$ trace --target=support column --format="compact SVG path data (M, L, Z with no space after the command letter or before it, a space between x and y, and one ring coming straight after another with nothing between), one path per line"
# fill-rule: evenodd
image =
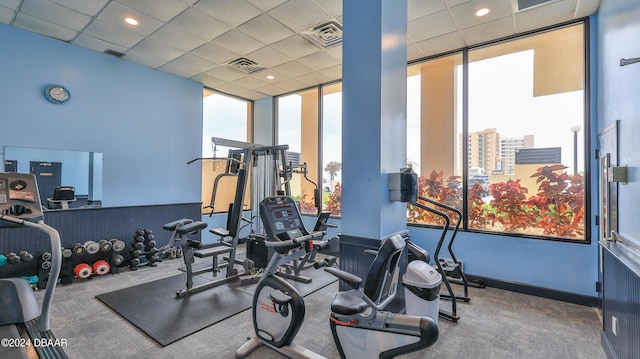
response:
M378 249L381 240L395 233L406 230L406 203L389 202L389 173L397 172L406 165L406 103L407 57L406 35L407 25L407 0L350 0L343 2L344 33L343 48L343 99L342 186L341 257L340 264L341 268L364 278L373 258L362 251L368 248ZM388 306L389 310L401 311L404 307L404 292L399 289L395 301ZM406 264L406 258L400 262L403 269ZM349 289L341 283L341 290Z
M407 60L406 32L407 26L407 0L351 0L343 2L344 28L343 53L343 158L342 233L349 236L379 240L389 235L406 229L406 204L390 202L388 189L389 173L398 171L406 165L406 82Z

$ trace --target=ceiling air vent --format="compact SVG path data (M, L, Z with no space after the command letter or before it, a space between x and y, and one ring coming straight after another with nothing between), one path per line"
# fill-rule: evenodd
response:
M240 72L248 74L256 72L264 69L264 67L253 61L249 59L245 58L238 58L227 63L227 66L232 69Z
M339 44L342 42L343 36L342 25L333 20L321 24L303 32L302 35L317 46L323 49L331 47Z
M552 2L552 0L517 0L518 8L519 12L520 11L543 4Z
M104 53L115 57L120 58L124 56L124 53L109 49L108 49L104 51Z

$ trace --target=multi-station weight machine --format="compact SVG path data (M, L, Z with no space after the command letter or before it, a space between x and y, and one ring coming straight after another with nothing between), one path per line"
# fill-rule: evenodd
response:
M180 242L186 267L187 279L186 288L178 291L176 296L181 297L213 287L239 278L242 284L256 283L261 269L256 267L255 255L264 256L264 265L268 260L268 253L264 244L266 236L260 220L259 205L264 198L276 195L290 195L292 174L301 173L306 180L315 185L314 195L316 207L321 209L321 195L320 190L315 183L307 177L306 164L300 164L287 161L286 153L289 145L277 145L269 146L213 137L212 142L214 157L193 159L190 163L200 160L213 160L224 161L224 171L215 177L210 203L202 208L211 210L210 216L221 207L215 202L223 178L236 177L236 184L233 202L228 204L228 212L226 228L213 228L208 231L219 237L218 243L206 245L199 241L187 238L188 234L195 233L207 227L207 223L186 219L175 221L165 225L164 229L173 232L171 242ZM291 279L309 283L311 279L301 275L300 271L308 266L314 259L311 255L283 266L281 275ZM195 286L193 284L193 276L211 271L215 277L221 269L226 269L225 277ZM247 241L247 259L237 259L237 248L243 230ZM204 258L212 257L212 266L193 271L194 257ZM325 227L332 226L326 222L328 216L319 216L316 226ZM230 148L226 157L217 157L218 146ZM245 195L249 186L251 206L245 206Z

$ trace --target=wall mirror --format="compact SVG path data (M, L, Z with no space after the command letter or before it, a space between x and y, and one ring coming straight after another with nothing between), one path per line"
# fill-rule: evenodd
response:
M100 207L102 202L102 175L103 153L66 150L58 150L5 146L4 161L4 167L0 169L7 172L33 173L37 178L40 195L43 207L48 210L56 210L70 208L81 208ZM65 191L56 191L56 187L64 187Z

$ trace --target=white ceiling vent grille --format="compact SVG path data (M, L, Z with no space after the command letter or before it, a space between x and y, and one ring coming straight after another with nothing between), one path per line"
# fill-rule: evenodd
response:
M303 32L302 35L317 46L323 49L332 47L341 43L343 38L342 25L336 21L332 20L321 24Z
M264 67L253 61L249 59L242 57L231 61L227 63L228 67L234 70L247 74L253 73L264 69Z

